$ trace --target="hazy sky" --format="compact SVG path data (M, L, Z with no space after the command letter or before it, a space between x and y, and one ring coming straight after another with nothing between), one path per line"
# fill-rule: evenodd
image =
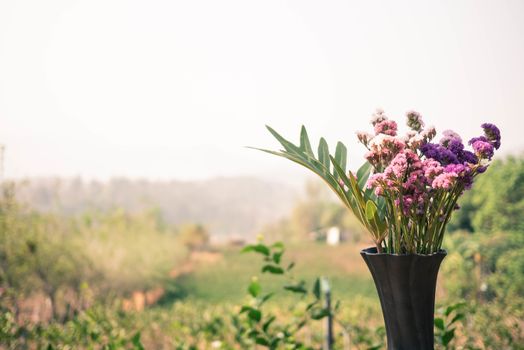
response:
M331 145L342 139L350 148L350 166L361 164L363 149L355 141L355 131L366 129L369 117L376 107L383 107L389 116L404 121L404 111L415 108L440 130L454 129L468 138L480 132L479 124L487 120L499 124L503 134L503 153L524 151L524 0L461 1L193 1L84 1L0 0L0 142L6 145L5 175L9 177L61 175L105 179L112 176L191 179L235 175L273 175L291 180L303 172L290 163L242 147L246 145L278 147L263 126L268 123L287 136L296 138L301 124L306 124L312 137L326 136Z

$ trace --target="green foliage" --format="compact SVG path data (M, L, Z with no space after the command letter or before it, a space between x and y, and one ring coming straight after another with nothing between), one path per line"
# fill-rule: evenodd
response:
M378 250L381 251L383 242L387 234L384 216L385 210L384 201L374 195L372 191L365 189L365 174L369 175L369 164L365 163L358 171L362 176L359 180L350 172L346 174L347 156L347 149L343 143L338 142L336 148L334 157L330 155L326 141L321 139L318 149L318 158L313 154L307 133L306 128L302 125L299 146L295 145L284 138L273 129L267 125L268 130L280 143L285 150L276 151L257 149L265 152L285 158L305 167L322 178L348 209L352 211L364 227L370 232ZM372 214L369 210L366 216L366 208L377 208Z
M116 210L105 213L87 213L76 218L66 219L50 214L42 214L36 213L20 205L15 199L15 187L6 183L2 188L3 192L0 199L0 288L10 299L11 310L16 313L20 301L42 295L50 301L52 313L51 317L66 320L74 313L95 301L124 296L136 290L142 290L163 284L167 277L169 270L186 256L185 250L174 234L158 221L158 216L153 212L130 215L121 210Z
M523 218L524 208L524 157L509 156L506 160L497 160L492 163L485 174L476 179L473 190L466 193L458 203L463 207L456 214L450 224L450 231L459 229L472 230L476 232L493 233L504 231L513 231L524 232L524 222Z
M128 330L129 324L122 317L110 310L98 307L83 312L64 324L56 323L48 325L43 324L39 325L28 324L20 326L15 320L15 316L8 310L0 310L0 347L7 349L31 348L46 349L100 349L104 350L117 349L144 350L139 331Z
M321 296L321 282L305 283L322 274L329 275L334 293L346 306L336 309L336 350L341 349L342 340L357 349L384 349L384 333L378 300L368 271L362 268L357 246L349 245L330 247L313 243L282 245L256 244L245 249L260 256L262 264L255 263L251 254L240 254L236 248L223 248L223 260L208 266L199 266L190 274L166 283L166 274L186 257L186 251L175 231L160 221L157 213L149 212L130 214L122 210L89 213L73 218L32 212L15 201L12 187L4 186L0 209L0 348L74 349L251 349L257 341L260 348L270 346L275 337L286 340L286 345L321 348L322 322L314 321L327 315L321 303L307 307ZM454 305L457 300L468 300L467 304L454 310L444 307L437 310L435 327L436 343L441 347L474 350L501 349L521 349L524 342L522 323L524 316L524 235L516 225L513 231L472 232L457 232L449 235L444 245L449 252L441 271L439 285L448 305ZM285 230L307 232L351 217L328 197L311 186L311 193L294 219L288 219ZM122 312L120 307L112 302L135 290L158 286L192 291L183 302L170 300L139 313ZM34 293L44 293L58 305L55 319L48 322L28 322L20 317L24 312L18 305ZM471 196L493 185L486 182L470 191ZM475 214L482 206L467 215L473 226ZM485 176L489 176L499 166L496 161ZM299 227L300 217L310 223ZM249 279L258 272L259 278ZM508 195L506 189L498 195ZM300 262L296 266L289 259ZM245 287L238 281L247 281Z
M435 336L437 340L437 344L440 344L445 350L450 349L452 342L455 337L456 323L464 319L465 317L463 310L466 304L464 303L457 303L444 308L440 309L437 314L434 320L435 328Z
M258 278L254 277L248 287L248 292L252 299L240 308L239 316L245 316L245 325L242 329L242 334L253 343L271 349L312 349L297 338L298 333L313 320L320 320L331 315L331 310L322 306L321 297L320 278L316 279L311 291L309 291L304 280L296 280L292 273L294 265L288 264L286 268L282 261L282 257L285 251L284 245L279 242L272 245L266 245L261 242L247 246L241 251L259 253L263 258L262 273L268 273L279 276L285 280L282 285L282 290L296 295L301 301L306 303L302 309L294 309L293 313L299 313L300 317L287 323L277 320L277 315L263 307L276 293L262 293L263 289Z
M466 315L461 334L462 342L469 344L477 344L476 347L470 346L465 349L519 349L518 345L524 342L524 330L520 321L524 318L524 291L522 287L524 279L524 236L520 233L505 233L489 234L457 232L448 237L445 244L449 250L449 255L444 261L441 275L450 300L468 300L467 308L463 311Z
M203 247L208 244L209 240L209 233L203 225L197 224L185 224L180 227L178 231L179 236L180 240L188 249L193 250Z

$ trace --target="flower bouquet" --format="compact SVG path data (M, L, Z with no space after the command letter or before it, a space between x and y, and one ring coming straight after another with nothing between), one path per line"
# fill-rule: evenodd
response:
M284 138L268 125L267 128L283 147L281 151L260 150L286 158L307 168L321 177L340 199L345 206L352 211L372 237L375 247L365 249L361 253L373 276L381 302L386 328L389 349L433 349L433 319L436 282L439 265L447 253L441 248L446 227L454 210L458 209L457 201L466 190L470 189L476 177L485 172L496 150L500 147L500 131L495 125L488 123L482 124L484 134L468 141L471 150L467 150L460 136L451 130L444 131L439 141L434 142L437 133L434 127L426 128L420 114L414 111L406 112L408 132L403 136L399 136L396 122L387 118L383 110L377 110L372 119L373 133L357 132L358 140L367 150L365 163L355 172L347 171L347 149L342 142L337 143L334 155L330 153L326 140L321 138L317 150L314 154L305 126L302 126L299 145L295 145Z

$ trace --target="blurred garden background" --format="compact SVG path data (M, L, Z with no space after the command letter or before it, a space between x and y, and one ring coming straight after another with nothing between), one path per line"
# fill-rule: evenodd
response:
M235 188L244 182L249 187L233 196L225 194L212 202L213 191L227 191L227 181L206 192L205 199L191 198L192 209L186 205L187 197L172 195L169 206L162 207L162 197L177 191L178 183L116 181L105 184L58 180L38 183L3 182L0 212L0 299L1 303L0 336L4 348L72 348L223 349L249 348L248 319L242 319L240 307L253 298L248 289L255 275L263 292L276 292L265 308L279 316L274 324L299 321L304 296L282 288L287 282L281 275L260 272L262 262L256 255L241 252L243 245L256 242L256 235L263 235L263 243L284 242L286 262L295 262L293 277L311 287L317 277L324 276L330 281L333 299L340 301L335 317L336 348L369 349L383 347L384 335L378 299L369 273L359 255L359 250L371 244L356 221L318 181L310 180L304 190L296 193L280 184L274 194L275 184L239 178L234 180ZM445 244L449 254L443 264L438 287L437 317L446 320L441 308L462 303L448 348L479 349L522 349L524 342L523 324L524 310L524 158L511 156L494 162L487 173L460 202L462 209L455 214ZM323 339L323 319L311 320L295 335L305 346L320 347ZM259 223L252 216L262 217L274 198L287 209L284 216ZM208 181L184 186L207 189ZM104 203L104 194L110 194L118 203ZM188 213L180 220L172 211ZM175 205L180 197L180 209Z
M264 124L273 126L294 142L301 124L306 125L312 139L342 140L348 147L348 169L357 170L365 153L354 133L366 129L374 108L381 107L397 121L409 109L419 110L427 124L451 129L468 138L480 134L482 122L493 122L501 129L502 145L490 167L461 200L443 245L448 253L439 274L435 331L438 349L524 349L524 140L522 133L524 102L524 2L519 0L413 1L279 1L51 0L0 1L0 349L251 349L272 348L321 349L326 335L325 280L331 288L335 349L384 350L385 335L377 292L359 251L371 245L368 235L317 178L308 177L305 170L243 146L274 148Z

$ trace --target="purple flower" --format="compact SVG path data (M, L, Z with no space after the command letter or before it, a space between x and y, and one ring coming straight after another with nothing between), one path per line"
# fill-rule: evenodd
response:
M464 147L461 140L455 138L448 141L446 148L448 149L456 155L459 156L462 154Z
M480 174L485 172L486 171L488 166L487 165L485 166L481 166L477 167L477 171L476 169L477 173L479 173Z
M440 144L446 147L448 147L448 144L453 141L460 143L462 143L462 140L460 136L455 132L451 130L445 130L443 133L444 137L440 140Z
M445 172L450 173L455 173L459 175L460 174L464 172L467 168L462 164L448 164L444 169Z
M491 159L493 156L494 152L494 148L492 144L488 142L480 140L476 140L472 145L473 148L475 152L480 158L487 159Z
M476 155L472 152L466 150L462 152L460 159L460 161L469 163L474 164L478 163L478 159Z
M459 160L456 154L455 154L450 150L443 146L439 144L430 143L426 143L420 149L426 158L432 158L439 162L443 165L454 163L459 163Z
M485 123L480 126L484 129L484 131L485 135L490 142L491 142L495 149L499 149L499 148L501 144L501 138L500 131L496 125L489 123Z
M478 136L480 137L475 137L469 140L468 143L469 145L473 145L474 142L479 141L489 142L489 140L484 136Z

